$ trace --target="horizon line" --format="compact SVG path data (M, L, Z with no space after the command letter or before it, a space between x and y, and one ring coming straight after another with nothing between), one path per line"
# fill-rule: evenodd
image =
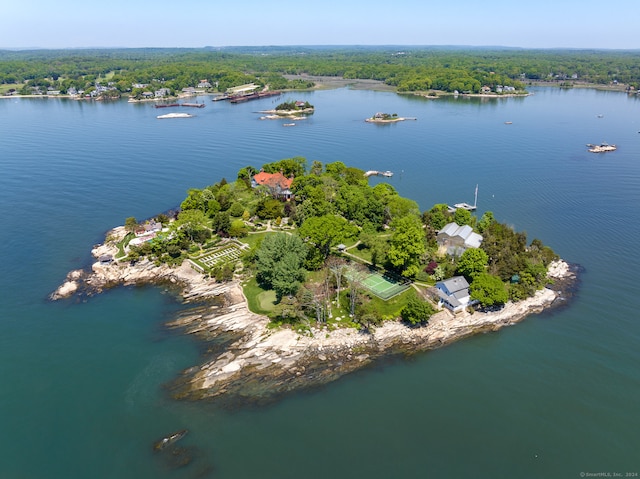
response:
M640 48L587 47L565 47L561 46L551 47L532 47L497 45L440 44L263 44L261 45L208 45L195 47L175 46L103 46L47 47L34 46L26 47L8 47L0 46L0 51L32 51L36 50L47 51L74 50L123 50L146 49L187 50L257 48L341 48L349 47L354 48L411 48L415 49L422 48L460 49L464 48L475 49L498 49L521 50L572 50L576 51L585 50L612 51L640 51Z

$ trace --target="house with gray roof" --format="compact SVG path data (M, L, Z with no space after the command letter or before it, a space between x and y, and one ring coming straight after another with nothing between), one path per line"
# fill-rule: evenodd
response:
M445 280L437 282L435 286L437 290L439 299L439 307L443 306L455 313L463 311L468 306L476 303L478 301L470 299L469 284L463 276L456 276Z
M482 235L475 233L469 225L465 225L459 226L455 221L444 226L437 234L437 242L440 247L446 248L447 254L457 256L462 254L467 248L479 248L483 239Z

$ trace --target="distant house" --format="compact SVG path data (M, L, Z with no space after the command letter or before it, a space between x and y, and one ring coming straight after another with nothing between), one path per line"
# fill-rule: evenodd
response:
M169 96L171 92L171 90L167 88L160 88L160 89L155 91L154 94L156 98L161 98L167 96Z
M212 86L210 82L209 83L206 79L204 80L200 80L199 85L198 83L197 88L211 88Z
M468 306L477 302L476 300L471 300L469 290L469 285L465 278L461 276L456 276L446 280L437 282L435 286L437 288L439 300L439 305L445 307L455 313L463 311Z
M290 189L292 183L294 178L292 176L288 178L284 176L281 172L275 173L267 173L262 170L260 172L252 177L251 184L253 188L260 186L266 186L273 195L279 198L288 200L292 198L293 194Z
M475 233L471 227L467 225L461 226L454 222L445 225L437 234L437 242L440 247L446 248L448 254L453 255L458 255L468 248L479 248L483 239L482 235Z
M136 236L144 236L152 233L156 233L162 230L162 223L152 220L142 224L138 225L134 232Z
M161 223L154 220L153 220L146 222L143 226L146 232L157 232L162 230L162 225Z

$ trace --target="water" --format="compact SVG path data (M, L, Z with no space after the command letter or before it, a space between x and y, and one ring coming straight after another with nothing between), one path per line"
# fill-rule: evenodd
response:
M342 89L285 95L315 104L316 114L292 128L283 128L281 121L260 121L256 110L274 107L273 99L234 105L210 101L189 120L156 120L157 111L149 104L88 103L55 99L7 99L0 101L0 203L4 211L0 237L1 273L0 396L0 478L186 478L195 476L232 478L417 477L579 477L580 472L640 472L637 401L640 394L640 326L636 318L640 188L639 100L624 94L579 90L538 89L528 98L490 100L459 98L434 101L379 92ZM268 407L227 411L213 404L174 402L163 386L186 368L200 362L202 344L164 329L163 324L183 308L170 293L157 288L120 288L92 298L51 303L45 299L70 270L89 265L91 246L103 239L104 232L130 216L142 219L178 205L190 187L203 187L225 177L233 180L238 169L299 155L326 163L339 160L364 169L393 170L392 185L426 209L435 203L472 202L475 185L479 184L479 214L486 211L552 246L561 256L584 267L580 292L568 308L530 318L520 325L407 359L387 361L319 389L296 394ZM193 465L174 471L151 448L154 439L184 427L191 431L181 444L199 449ZM379 110L419 119L391 125L372 125L361 121ZM600 155L586 152L585 143L617 143L619 151Z

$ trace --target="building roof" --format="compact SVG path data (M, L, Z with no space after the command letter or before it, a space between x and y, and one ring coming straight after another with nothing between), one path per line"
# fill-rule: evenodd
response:
M285 190L289 190L293 181L293 177L287 178L281 172L275 173L267 173L262 171L252 177L256 185L263 185L269 187L271 190L279 192L284 192Z
M442 235L446 235L449 237L459 237L463 240L466 247L477 248L479 247L483 239L482 235L475 233L469 225L458 225L454 222L445 225L438 233L438 236Z
M445 280L438 283L441 284L449 291L451 295L456 296L458 295L456 294L462 292L468 295L469 284L463 276L455 276Z

